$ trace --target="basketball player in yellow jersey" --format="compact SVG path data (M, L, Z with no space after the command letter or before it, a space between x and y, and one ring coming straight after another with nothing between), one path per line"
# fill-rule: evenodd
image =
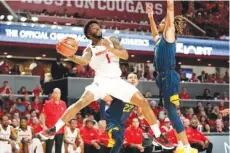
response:
M85 88L85 91L78 101L69 107L67 110L55 125L54 127L46 131L41 132L41 135L48 137L55 134L61 127L68 123L68 121L74 117L79 111L88 105L93 101L100 99L104 99L109 95L126 102L130 102L130 103L139 107L143 110L143 114L145 118L148 122L155 135L156 138L159 142L159 144L166 144L165 140L162 135L160 131L159 127L157 123L157 119L152 110L148 102L138 90L137 88L132 85L121 79L121 72L119 64L119 59L127 60L129 56L127 51L120 45L119 41L116 37L112 36L107 38L102 37L101 27L97 21L91 20L85 25L84 29L84 33L86 37L92 41L92 42L84 51L82 56L75 56L67 57L77 64L85 65L89 64L91 68L95 70L95 75L93 83ZM58 52L61 53L61 51Z

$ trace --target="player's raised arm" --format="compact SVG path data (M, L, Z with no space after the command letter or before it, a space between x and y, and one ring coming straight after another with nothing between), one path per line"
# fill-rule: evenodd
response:
M147 5L147 12L150 23L151 31L154 42L155 40L156 42L159 36L158 30L155 22L153 16L153 10L151 6L149 5Z
M72 55L74 56L69 56L68 58L75 63L82 65L88 65L90 61L92 54L91 49L90 48L86 48L83 52L83 55L82 56Z
M108 42L107 41L103 41L103 45L105 46L107 50L111 52L115 55L121 59L126 60L130 57L129 56L128 53L126 49L122 47L119 41L115 36L112 36L109 38L112 43L113 43L114 48L111 48Z
M174 0L167 0L167 13L165 21L165 26L164 30L163 35L167 42L168 41L169 43L173 43L175 40L175 32L174 17Z

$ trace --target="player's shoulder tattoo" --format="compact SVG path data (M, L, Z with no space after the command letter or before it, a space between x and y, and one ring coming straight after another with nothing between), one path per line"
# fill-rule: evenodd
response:
M125 49L120 43L119 39L115 36L110 36L109 39L113 44L115 48L121 50L125 50Z

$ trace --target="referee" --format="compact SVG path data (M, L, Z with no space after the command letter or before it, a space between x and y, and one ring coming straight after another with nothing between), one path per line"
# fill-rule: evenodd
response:
M55 88L53 91L51 98L51 99L45 102L42 113L41 112L40 118L42 125L43 130L47 130L49 128L53 127L55 124L61 117L66 110L66 104L64 101L60 100L61 94L61 92L59 88ZM54 140L55 142L55 153L60 153L62 152L62 148L64 132L64 128L61 128L57 133L53 139L50 139L46 140L46 153L52 153L52 151Z

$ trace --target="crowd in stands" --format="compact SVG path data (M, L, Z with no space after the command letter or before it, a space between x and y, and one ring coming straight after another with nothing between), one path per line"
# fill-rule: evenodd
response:
M22 98L14 98L12 94L12 90L6 80L1 88L0 87L1 94L6 94L9 96L5 99L1 99L0 108L0 116L7 118L9 124L15 128L22 126L22 121L25 122L34 129L34 134L38 133L43 130L39 120L40 113L42 112L45 101L39 97L43 92L40 84L31 92L27 91L26 87L23 87L16 93L25 96ZM196 107L184 107L178 108L178 113L186 128L187 135L198 135L198 138L189 138L190 143L198 142L199 145L205 145L202 143L210 143L202 133L207 133L214 132L223 133L229 131L229 116L223 116L220 111L225 109L224 101L221 101L218 105L214 105L210 102L205 105L201 102L198 101ZM103 144L107 146L109 138L105 131L106 123L100 120L100 114L99 112L100 106L96 100L76 115L75 120L71 120L69 130L71 129L77 128L81 135L81 136L74 147L81 147L82 143L90 145L93 139L96 143L92 146L99 150ZM141 152L144 148L143 138L137 135L147 135L150 137L154 135L149 128L148 124L145 119L137 118L136 109L131 114L128 120L127 119L125 134L124 153L130 151L129 144L140 144L135 147ZM169 120L165 109L156 105L156 101L150 100L151 107L158 118L161 131L166 135L171 142L177 144L177 140ZM181 99L189 99L190 97L187 89L183 87L182 91L179 95ZM208 89L204 90L203 99L213 99L213 97ZM148 91L145 95L147 98L151 98L152 94ZM197 124L196 128L192 128L192 126ZM29 95L35 95L31 99ZM90 132L94 134L90 136ZM223 96L218 98L223 99Z
M228 31L229 19L229 1L184 1L182 2L183 8L183 13L186 17L192 21L205 31L206 31L206 36L217 37L223 36L227 36L229 35ZM190 29L190 31L186 31L187 36L188 35L195 35L199 32L200 33L202 32L192 29ZM188 28L184 29L188 30Z

